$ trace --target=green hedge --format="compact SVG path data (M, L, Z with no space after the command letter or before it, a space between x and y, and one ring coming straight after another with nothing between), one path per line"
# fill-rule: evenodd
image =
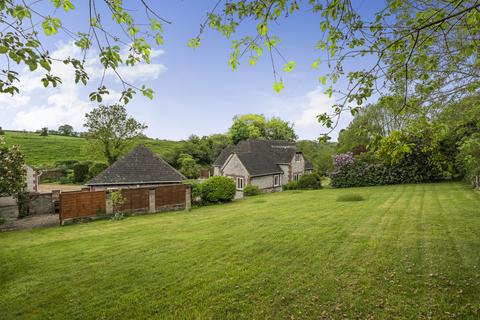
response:
M235 182L230 178L222 176L215 176L211 177L204 182L201 187L201 197L203 202L209 203L213 203L228 202L234 199L235 194L236 190Z
M255 196L261 194L261 191L258 186L252 184L248 184L243 190L244 196Z
M89 164L87 163L78 163L73 166L73 180L75 183L79 183L83 182L88 178L89 170Z

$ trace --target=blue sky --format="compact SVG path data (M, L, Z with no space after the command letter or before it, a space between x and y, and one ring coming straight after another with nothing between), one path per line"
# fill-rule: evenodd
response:
M314 139L326 131L315 121L315 115L328 110L333 101L323 94L324 88L320 87L318 76L327 69L314 70L309 67L319 53L314 46L320 35L318 17L304 9L298 14L282 20L270 28L283 40L279 48L286 58L297 62L297 67L292 73L283 75L285 89L279 94L275 93L272 86L273 80L271 65L269 59L264 59L252 68L245 59L237 71L232 72L227 63L231 45L231 41L212 31L208 31L204 34L201 47L195 51L187 46L188 39L197 34L200 22L204 20L205 14L215 1L149 1L155 4L157 12L174 23L165 26L165 44L156 51L151 65L140 66L133 70L125 70L128 79L139 85L144 83L156 92L154 99L150 100L138 95L127 107L129 114L150 126L145 133L150 137L164 139L185 139L191 134L203 135L226 132L235 114L258 113L268 116L277 116L294 123L300 139ZM4 96L0 96L0 126L5 128L34 130L45 126L55 128L64 123L71 123L77 130L81 130L85 113L97 105L89 101L88 94L98 83L97 67L92 61L91 66L92 76L91 85L86 88L72 84L71 72L61 65L53 69L66 78L59 88L44 90L38 81L40 76L25 72L21 83L21 95L12 99ZM75 14L62 15L62 20L71 30L86 30L88 21L84 4L75 0L76 7ZM78 54L70 39L63 34L46 39L52 55L73 55ZM106 101L113 102L120 90L119 82L112 76L107 78L107 83L113 90L112 98ZM333 135L335 140L338 130L347 126L352 117L345 115ZM359 1L357 5L360 11L371 12L372 8L367 7L368 1ZM255 25L251 24L240 30L240 34L247 32ZM366 61L353 62L357 68Z

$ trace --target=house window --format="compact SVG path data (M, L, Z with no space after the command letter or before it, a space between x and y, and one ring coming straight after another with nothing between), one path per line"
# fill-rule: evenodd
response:
M274 175L274 187L280 186L280 175Z
M299 181L300 177L301 177L301 173L295 173L293 176L293 180L295 181Z
M301 162L302 158L302 157L301 153L296 153L295 156L295 162Z
M244 186L244 178L242 177L237 177L236 180L236 184L237 190L243 190Z

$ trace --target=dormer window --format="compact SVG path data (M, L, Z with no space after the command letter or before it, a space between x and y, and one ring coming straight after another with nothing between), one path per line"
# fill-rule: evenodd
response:
M295 156L295 162L301 162L302 158L302 154L300 153L296 153Z

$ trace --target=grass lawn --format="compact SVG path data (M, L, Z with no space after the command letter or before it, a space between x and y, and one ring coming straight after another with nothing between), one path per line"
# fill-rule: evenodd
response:
M63 227L0 234L0 318L5 319L143 319L188 318L243 319L400 318L446 318L477 319L480 315L480 195L460 184L440 184L406 185L337 190L295 191L258 196L228 204L201 208L186 212L162 214L129 218L121 221L103 221ZM366 201L336 202L338 196L353 193L363 196Z
M80 161L89 160L101 162L105 162L100 153L95 154L88 150L86 139L77 137L71 137L54 135L50 135L45 137L41 136L37 133L12 131L5 131L5 141L10 145L16 144L20 145L28 164L35 166L52 166L58 160L78 160ZM155 152L163 156L173 152L174 148L182 142L163 140L144 139L139 142L144 144Z

